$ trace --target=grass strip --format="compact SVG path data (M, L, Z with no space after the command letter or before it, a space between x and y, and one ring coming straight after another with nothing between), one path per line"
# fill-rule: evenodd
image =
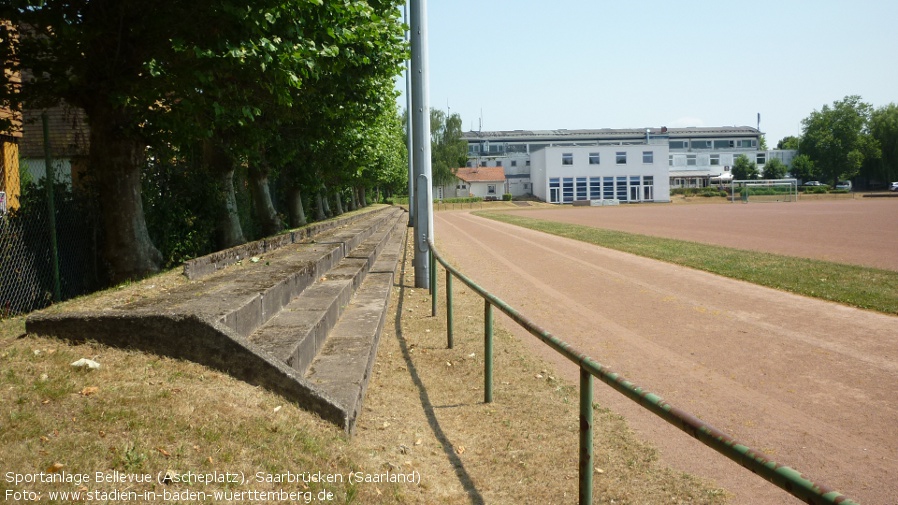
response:
M873 268L704 244L549 221L496 212L474 212L479 216L600 246L667 262L802 295L893 315L898 314L898 272Z

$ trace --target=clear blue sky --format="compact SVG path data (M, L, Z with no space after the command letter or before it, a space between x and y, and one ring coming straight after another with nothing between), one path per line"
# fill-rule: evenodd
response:
M877 0L682 1L510 0L428 0L430 106L461 114L465 130L478 129L482 110L483 130L673 127L739 125L755 126L758 112L771 149L781 137L798 134L801 120L824 105L854 94L878 107L898 100L898 0ZM404 76L397 85L404 89Z

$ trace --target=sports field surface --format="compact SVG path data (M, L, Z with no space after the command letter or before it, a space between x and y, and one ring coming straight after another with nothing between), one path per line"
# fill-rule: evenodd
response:
M461 271L541 325L630 380L707 421L746 444L865 504L894 504L898 498L893 476L898 475L898 338L898 318L808 298L501 223L458 211L435 214L437 246ZM898 199L775 204L655 205L522 211L522 215L639 233L898 270ZM734 494L733 504L799 503L786 493L724 458L605 386L597 384L595 401L625 416L637 432L660 449L663 461L675 468L712 479ZM499 323L513 331L537 353L549 359L572 384L578 380L577 368L502 317Z
M564 207L520 212L522 216L642 234L815 259L894 270L898 271L898 198L864 199L786 203L741 203L706 205L645 205L595 208L589 207Z

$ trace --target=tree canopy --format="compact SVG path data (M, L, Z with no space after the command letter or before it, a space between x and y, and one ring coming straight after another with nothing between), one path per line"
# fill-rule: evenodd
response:
M820 111L815 110L801 122L804 128L800 149L801 154L806 154L813 161L819 175L825 181L835 186L839 180L849 179L857 175L865 161L879 158L879 146L875 138L869 133L868 124L873 106L862 101L859 95L846 96L843 100L833 102L832 106L824 105Z
M798 150L800 143L800 138L793 136L786 136L777 143L776 149L781 150Z
M870 136L879 144L881 154L879 158L868 160L868 174L879 181L898 181L898 105L891 103L872 111L869 123Z
M736 180L744 180L757 179L759 175L757 164L744 155L739 155L736 159L732 171L733 178Z
M449 115L439 109L431 109L430 113L431 127L431 144L432 174L434 185L440 186L452 183L455 179L455 169L464 166L467 160L467 143L462 137L462 118L458 113Z
M265 0L244 3L237 0L155 1L149 14L146 5L112 0L12 0L0 6L0 50L0 59L7 68L0 75L0 105L15 109L48 107L64 102L85 111L90 129L89 178L94 185L103 220L103 256L112 282L139 277L158 270L162 258L146 230L140 178L152 152L188 153L199 143L207 143L204 158L220 184L219 191L232 193L235 168L248 166L257 218L266 221L261 230L277 230L280 218L268 189L272 175L306 185L371 186L383 180L380 170L395 174L403 156L384 152L382 141L395 134L396 109L392 82L407 54L397 0ZM233 195L220 201L232 211L235 204ZM404 151L404 144L393 142L389 148ZM18 73L24 76L20 84L11 78Z
M764 167L762 175L764 179L781 179L785 178L788 168L782 161L777 158L773 158L768 160Z

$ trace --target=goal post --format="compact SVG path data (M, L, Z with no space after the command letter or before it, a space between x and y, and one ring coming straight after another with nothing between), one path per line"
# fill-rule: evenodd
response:
M768 202L798 202L798 183L797 179L755 179L753 180L732 180L730 184L731 201L735 202L740 201L744 203L753 202L763 203Z

